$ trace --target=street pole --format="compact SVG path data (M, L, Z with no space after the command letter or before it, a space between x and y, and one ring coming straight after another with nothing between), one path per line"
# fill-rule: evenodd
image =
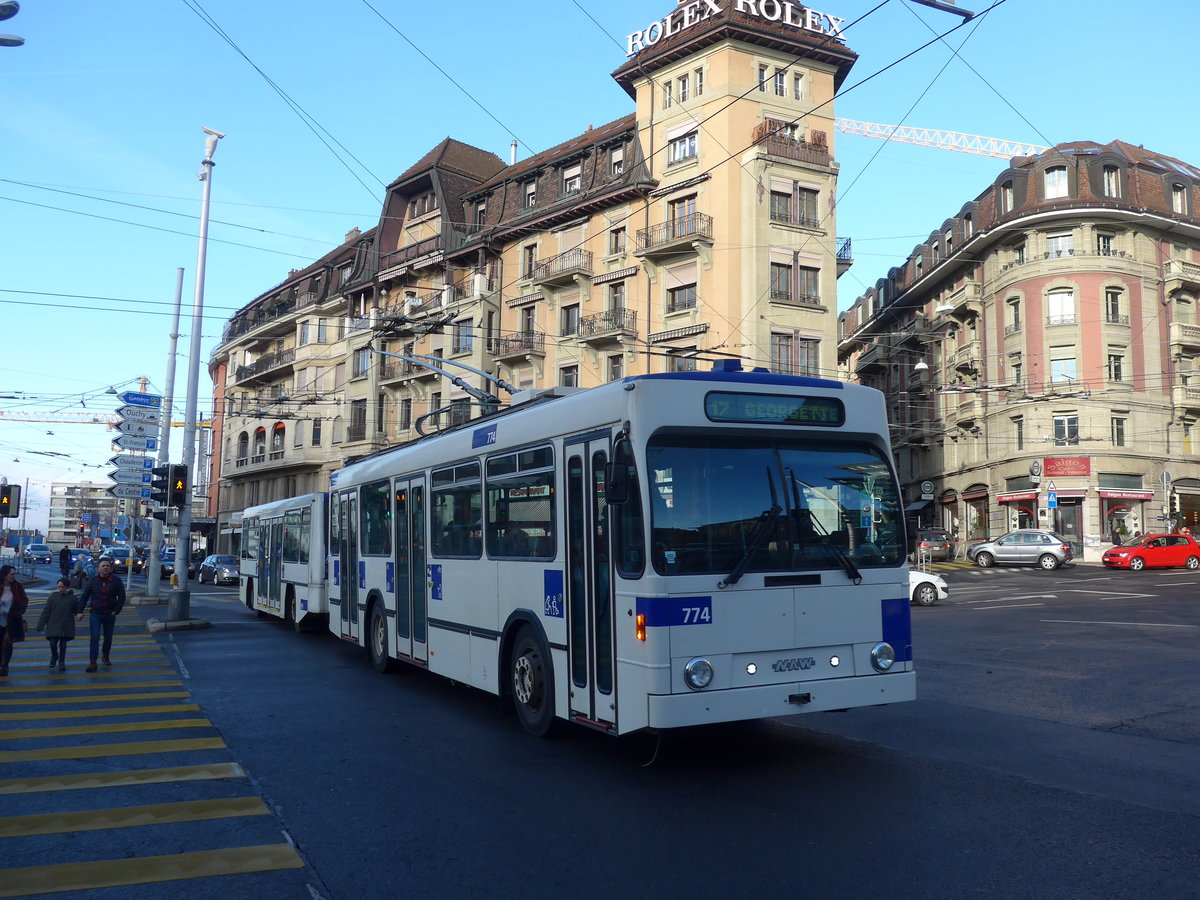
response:
M184 499L180 513L175 558L175 566L179 587L171 592L168 607L168 621L178 621L190 619L190 592L188 588L188 572L191 556L191 492L195 477L194 473L201 341L203 322L203 299L212 169L215 164L212 158L219 140L224 137L223 133L204 127L203 131L207 136L205 143L205 154L198 177L203 184L192 322L185 417L184 444L182 461L188 472L188 495Z
M169 448L173 410L173 396L184 274L184 268L178 267L177 275L174 310L165 380L165 394L160 419L159 447L156 460L158 466L165 465L169 460ZM151 551L147 573L147 598L159 597L161 570L160 548L165 523L157 518L151 518Z

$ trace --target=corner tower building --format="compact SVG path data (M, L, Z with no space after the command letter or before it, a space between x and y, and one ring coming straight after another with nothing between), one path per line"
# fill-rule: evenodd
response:
M627 375L693 369L723 355L782 373L837 376L836 279L850 264L849 242L836 237L833 98L857 57L842 41L838 17L777 0L697 0L676 5L666 17L634 28L625 41L632 54L612 75L634 102L633 112L517 162L450 136L410 165L387 187L377 228L349 234L343 245L248 303L231 319L209 365L214 379L214 504L223 535L222 552L238 549L238 512L247 506L327 487L328 474L345 459L411 440L423 433L476 417L483 407L470 388L495 389L478 372L496 374L516 388L592 387Z

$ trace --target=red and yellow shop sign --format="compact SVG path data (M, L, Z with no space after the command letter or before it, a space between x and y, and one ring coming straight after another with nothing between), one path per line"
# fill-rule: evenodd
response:
M1043 464L1043 473L1045 477L1072 476L1087 476L1091 474L1090 457L1058 457L1056 458L1045 458Z

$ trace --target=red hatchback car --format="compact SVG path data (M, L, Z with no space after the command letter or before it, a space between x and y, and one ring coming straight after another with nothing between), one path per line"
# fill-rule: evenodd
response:
M1200 546L1190 535L1176 534L1144 535L1143 536L1111 548L1104 553L1102 561L1106 567L1127 568L1133 570L1140 570L1146 567L1185 567L1189 569L1200 569Z

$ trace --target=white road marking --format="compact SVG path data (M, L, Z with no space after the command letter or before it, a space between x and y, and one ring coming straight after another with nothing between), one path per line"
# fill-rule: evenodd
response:
M1126 622L1106 621L1073 620L1040 620L1045 623L1068 624L1115 625L1119 626L1185 628L1200 628L1200 626L1183 624L1157 623Z
M1002 606L980 607L982 609L1003 609L1020 608L1044 606L1046 604L1038 603L1033 603L1031 604L1019 604L1008 606Z

